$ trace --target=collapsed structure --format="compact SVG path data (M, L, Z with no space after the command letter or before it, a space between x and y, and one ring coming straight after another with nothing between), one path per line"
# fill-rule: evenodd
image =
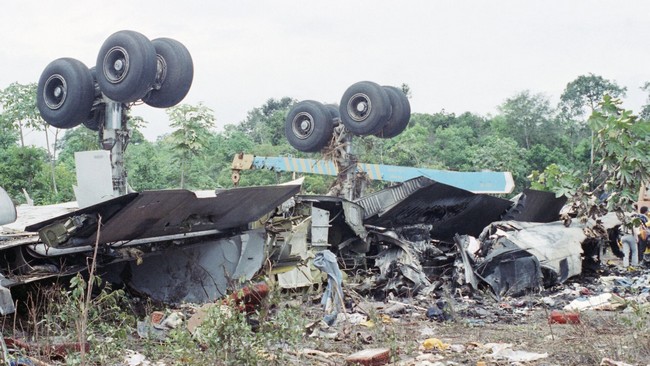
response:
M389 139L406 129L410 115L409 101L401 90L368 82L354 83L343 95L339 108L312 101L298 102L288 113L284 131L291 145L304 152L324 151L333 167L320 169L338 177L327 196L300 195L300 181L274 186L234 188L200 195L186 190L130 192L123 167L123 154L128 134L125 111L132 101L141 99L152 106L163 107L177 104L186 94L192 79L191 57L180 43L165 38L151 44L137 32L123 31L112 35L101 49L95 73L76 61L61 58L47 67L39 82L39 110L48 123L66 129L82 123L101 131L103 151L78 155L76 191L80 208L55 207L43 214L29 214L37 208L19 207L17 222L0 233L0 314L14 312L10 289L25 283L85 271L96 250L100 276L109 281L123 283L156 300L172 303L214 301L242 279L250 279L263 268L285 288L309 286L317 279L312 274L313 258L325 248L335 254L341 268L372 278L370 286L378 296L428 294L447 282L455 286L490 287L496 296L520 294L563 281L582 272L583 262L596 260L607 239L604 230L584 230L600 223L574 224L567 228L558 219L565 200L548 193L526 190L514 202L485 194L511 192L513 179L508 172L459 173L408 168L408 174L394 174L397 184L370 194L364 193L365 183L374 168L359 163L351 151L352 137L371 135ZM242 169L270 167L278 170L278 165L255 164L253 159L238 155L233 164L233 182L237 184ZM83 168L90 159L95 176L108 176L109 183L90 180ZM376 165L377 171L406 172L398 167ZM323 163L323 159L300 162L303 169ZM79 92L85 103L65 98Z
M518 203L482 194L476 194L420 177L351 201L340 197L299 195L300 182L274 186L235 188L218 192L212 197L198 197L192 192L180 190L133 193L27 226L24 232L1 236L2 284L6 296L10 287L50 277L56 277L85 270L96 244L99 274L108 281L124 283L154 299L171 303L212 301L223 296L240 279L250 279L268 263L268 269L275 271L281 286L291 288L311 285L313 280L311 260L318 251L327 249L335 253L342 268L372 278L371 289L376 296L425 294L447 283L455 286L490 287L496 296L515 295L538 290L541 286L559 283L581 273L584 262L595 259L583 253L594 251L586 246L597 240L599 250L607 238L586 236L588 224L574 224L566 228L562 221L517 221L517 217L549 217L548 205L524 205L545 192L525 191L520 197ZM0 309L5 314L13 309L11 298L4 296ZM546 196L554 208L560 207L563 200ZM557 208L552 216L560 218Z

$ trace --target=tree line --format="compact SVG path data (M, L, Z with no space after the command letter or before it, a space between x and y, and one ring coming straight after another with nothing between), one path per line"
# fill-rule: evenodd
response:
M625 180L620 188L630 197L640 182L647 179L645 168L649 151L647 122L650 116L650 102L636 115L621 108L619 98L625 97L627 89L598 75L581 75L567 84L556 106L548 96L527 90L515 94L498 106L496 114L484 116L468 112L458 114L441 111L433 113L412 113L408 128L394 139L381 139L373 137L355 138L355 152L362 162L462 171L510 171L514 175L517 192L529 187L555 190L559 194L574 195L578 192L612 191L616 181ZM129 116L128 123L133 133L126 151L126 165L129 183L136 191L167 188L210 189L232 187L230 166L234 153L245 152L261 156L318 157L318 154L301 153L292 148L284 137L284 120L295 99L285 97L270 99L264 104L249 111L242 122L226 125L222 131L216 132L214 112L204 105L179 105L166 110L173 133L160 136L156 141L147 141L138 130L147 122L136 116ZM39 116L35 104L36 84L23 85L15 83L0 91L0 184L17 202L25 202L24 189L38 205L73 200L72 186L75 181L74 152L99 149L98 134L81 125L70 130L58 130L47 126ZM241 185L271 184L288 180L291 174L266 171L251 171L242 173ZM304 190L310 193L326 193L331 177L307 176ZM23 136L27 129L45 134L48 148L25 146ZM641 87L650 93L650 82ZM375 189L385 183L373 182Z

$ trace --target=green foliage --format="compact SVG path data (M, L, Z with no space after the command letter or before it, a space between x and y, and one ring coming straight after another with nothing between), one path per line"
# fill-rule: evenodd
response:
M285 97L278 100L273 98L268 99L264 105L258 108L255 108L248 112L246 119L240 123L235 128L236 130L243 133L255 144L265 144L279 145L287 142L284 136L284 125L285 119L291 105L295 103L293 99Z
M527 162L525 159L526 154L524 149L520 147L514 139L494 136L488 136L480 141L478 145L472 148L470 157L473 170L507 171L512 172L516 187L527 187L528 185L526 178L530 170Z
M505 134L500 136L514 138L521 147L529 148L536 143L542 143L547 140L553 140L553 136L546 136L558 130L553 116L554 112L550 105L548 98L540 94L531 95L530 91L523 91L508 99L498 108L502 114L502 119L500 122L504 127L499 129Z
M572 198L583 184L581 180L581 172L570 170L556 164L550 164L541 173L535 169L529 177L532 189L555 192L557 197L565 196L568 198Z
M638 119L633 113L620 107L621 101L606 95L589 118L589 126L594 132L596 138L595 151L597 159L595 165L602 169L593 176L590 171L576 171L553 164L546 168L543 173L535 172L531 175L532 188L554 191L559 196L564 195L569 197L577 216L583 219L601 214L603 209L600 199L606 198L607 210L631 211L633 203L637 200L640 184L650 180L650 122Z
M646 103L643 107L642 105L642 109L639 113L639 118L645 120L650 120L650 82L645 82L641 89L647 93L649 93L647 97L646 98Z
M47 205L56 203L73 201L75 199L72 186L76 184L76 176L74 171L66 164L57 164L54 172L56 181L59 188L56 193L51 188L51 173L48 169L40 170L35 178L34 190L29 192L36 205Z
M138 143L131 143L125 153L125 163L127 171L129 175L128 181L130 186L137 191L162 189L176 185L177 173L168 163L171 159L171 151L162 148L160 143L156 144L145 140Z
M592 112L597 108L600 100L607 94L615 98L625 96L626 91L626 87L620 87L616 82L605 79L601 76L590 73L586 75L579 76L574 80L567 84L560 98L560 107L563 113L571 118L578 118L587 114L587 111Z
M43 171L48 172L45 163L48 154L43 149L34 147L27 147L11 146L6 149L0 149L0 186L4 188L10 196L19 201L24 202L22 190L24 189L28 192L32 192L39 187L36 178Z
M18 130L15 129L12 124L6 122L4 114L0 113L0 149L5 149L16 144L19 139L19 135Z
M87 364L102 365L113 365L115 360L123 357L124 345L129 339L134 330L135 319L126 299L124 290L115 290L105 287L88 302L88 323L86 338L90 345L90 352L87 359ZM44 294L45 306L42 313L34 313L34 320L41 316L45 321L34 321L33 334L37 337L36 341L45 343L50 338L63 338L70 342L75 342L79 340L80 325L82 310L86 305L86 294L88 281L78 274L70 279L68 289L54 289ZM81 365L80 353L69 353L66 358L66 365ZM95 283L100 284L101 280L96 277Z
M369 151L359 155L362 162L373 162L396 165L409 166L436 167L442 166L437 159L432 143L432 137L428 132L426 127L418 124L407 129L394 139L390 139L381 143L382 150L379 154ZM378 156L382 157L381 161L377 161L373 158Z
M99 138L97 132L91 130L82 125L81 125L71 129L66 129L64 135L58 140L55 148L58 152L58 161L61 163L66 164L72 169L74 169L74 152L96 150L100 149L99 142Z
M442 166L456 170L465 171L471 169L471 148L476 145L477 140L474 134L474 130L468 126L454 126L456 125L445 128L439 127L435 133L436 137L432 144L436 158L440 162Z
M171 331L166 339L162 343L155 345L151 351L151 358L165 358L174 360L177 364L190 365L206 364L213 365L283 365L290 364L289 353L296 350L303 338L305 320L300 308L282 305L279 289L275 289L265 298L259 310L252 314L243 313L237 304L224 302L208 307L206 316L201 324L191 335L185 327L179 327Z
M0 104L2 111L2 118L0 121L6 128L12 128L19 131L21 146L24 146L23 135L23 128L29 128L35 130L41 130L45 129L45 125L36 106L36 95L37 83L32 83L24 85L14 82L4 89L0 91Z
M536 144L525 151L525 159L531 169L540 171L553 164L557 164L563 166L572 166L573 164L570 158L565 151L558 147L550 148L546 145L540 144Z
M598 138L596 148L599 159L597 166L601 166L602 170L596 178L596 190L603 190L608 193L608 209L617 208L630 209L632 204L637 200L639 188L642 182L648 182L650 177L650 122L641 120L629 110L620 107L621 101L606 95L589 119L590 127L595 131Z
M200 103L196 106L184 104L167 109L167 113L170 119L170 126L176 128L169 137L174 149L174 159L178 164L180 168L180 188L185 188L186 175L192 164L192 158L198 156L201 151L206 147L210 134L210 129L214 127L215 119L212 110Z

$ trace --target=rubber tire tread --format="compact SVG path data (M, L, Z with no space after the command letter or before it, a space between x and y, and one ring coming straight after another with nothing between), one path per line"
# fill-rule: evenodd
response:
M37 88L37 94L36 103L41 116L47 123L56 128L67 129L75 127L85 121L90 114L95 94L95 90L91 73L87 66L80 61L72 58L59 58L48 64L40 76ZM66 83L66 97L61 106L56 109L51 109L45 102L44 92L45 84L50 77L57 74L60 75Z
M285 122L285 135L291 146L300 151L305 152L318 152L328 144L333 135L333 125L330 113L322 103L310 100L306 100L298 103L292 107L287 115ZM302 139L295 135L292 126L294 118L299 114L304 112L309 114L314 124L314 131L309 137Z
M142 98L151 88L155 80L157 67L156 51L150 40L145 36L138 32L127 30L123 30L113 34L106 39L99 52L96 63L97 79L100 89L108 99L122 103L129 103L134 102ZM111 83L104 74L103 64L105 56L113 47L123 47L129 58L129 68L124 79L116 83Z
M165 78L162 82L160 89L153 89L141 100L152 107L163 108L171 107L182 101L188 93L193 81L193 62L190 54L186 47L181 43L173 39L167 38L159 38L151 41L156 51L157 55L161 56L166 61L167 67L167 72Z
M390 101L387 94L381 86L371 81L361 81L350 86L343 95L339 107L340 117L342 122L351 133L363 136L376 134L382 130L385 123L390 116L391 112L391 108ZM370 110L363 120L359 121L353 119L348 110L348 103L357 93L363 93L369 98L371 106Z
M391 86L383 86L389 98L392 109L391 115L386 122L382 130L376 135L381 138L392 138L397 136L405 130L409 123L411 111L409 101L405 94L398 88Z

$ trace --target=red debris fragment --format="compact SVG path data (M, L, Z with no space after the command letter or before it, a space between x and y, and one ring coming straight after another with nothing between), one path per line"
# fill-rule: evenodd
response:
M379 348L377 349L366 349L355 353L346 357L346 361L348 365L375 366L379 366L387 364L390 360L390 353L389 349L385 348Z
M553 310L549 317L549 324L557 323L558 324L579 324L580 320L579 313L575 312L564 312L556 310Z
M263 299L269 294L269 288L267 284L262 282L244 287L238 291L232 293L224 302L227 303L233 302L235 304L239 305L239 309L248 313L251 313L255 311L255 306L260 304Z

